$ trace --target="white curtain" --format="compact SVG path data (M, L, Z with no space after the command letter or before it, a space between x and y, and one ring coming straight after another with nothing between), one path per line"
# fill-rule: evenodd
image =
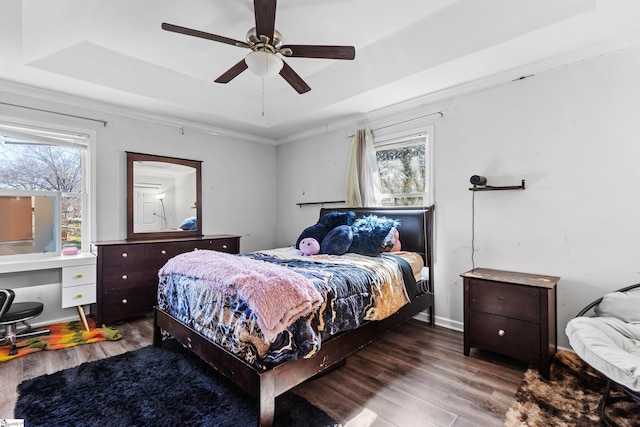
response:
M369 207L378 205L380 190L380 186L373 142L373 135L369 129L361 129L356 132L353 139L348 167L346 186L346 200L349 207Z

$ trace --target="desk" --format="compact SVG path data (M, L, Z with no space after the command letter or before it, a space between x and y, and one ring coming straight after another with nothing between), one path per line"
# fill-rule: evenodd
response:
M82 305L96 303L96 257L90 253L81 253L77 255L63 256L34 256L15 258L8 261L0 261L0 274L28 272L32 271L57 269L61 270L61 278L62 308L76 307L81 321L88 332L89 328Z

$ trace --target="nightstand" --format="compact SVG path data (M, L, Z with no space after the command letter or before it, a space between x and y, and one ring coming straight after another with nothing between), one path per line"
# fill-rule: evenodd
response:
M540 373L548 380L550 372L550 362L557 349L556 326L556 287L559 277L477 268L460 275L464 278L464 354L468 356L472 347L494 351L536 365Z

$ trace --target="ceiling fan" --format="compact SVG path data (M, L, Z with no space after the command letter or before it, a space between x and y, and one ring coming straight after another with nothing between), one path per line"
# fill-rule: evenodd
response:
M302 94L312 89L304 81L281 57L289 57L332 59L353 60L355 56L355 48L351 46L307 45L283 45L281 35L275 28L276 0L254 0L255 27L250 29L247 34L247 42L237 40L201 31L167 23L162 23L162 29L169 31L232 45L252 50L247 56L216 79L216 83L228 83L248 68L259 76L266 76L280 74L298 93Z

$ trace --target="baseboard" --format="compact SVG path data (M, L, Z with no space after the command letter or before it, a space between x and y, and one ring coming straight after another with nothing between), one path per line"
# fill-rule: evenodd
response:
M435 325L454 330L460 332L464 332L463 323L461 322L446 318L441 317L436 315L435 318ZM412 318L428 323L430 322L429 314L426 312L421 312L416 315Z

